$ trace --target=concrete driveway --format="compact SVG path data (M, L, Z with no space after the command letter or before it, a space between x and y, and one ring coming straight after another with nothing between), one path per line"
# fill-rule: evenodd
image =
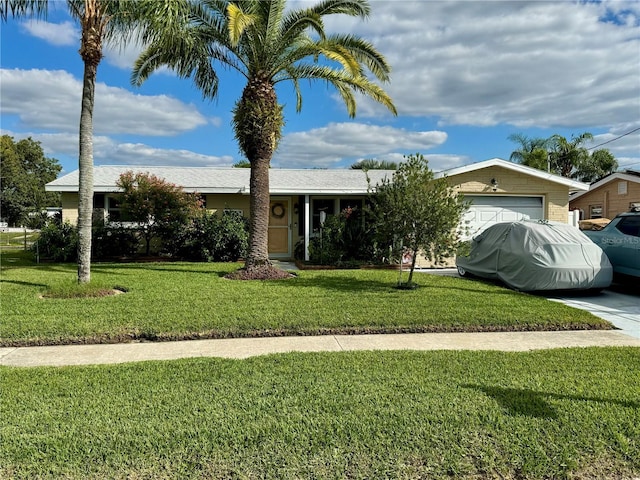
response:
M550 300L559 301L573 307L589 311L595 315L610 322L624 333L640 339L640 286L623 285L615 283L610 288L603 290L600 294L570 293L565 292L559 296L548 296Z

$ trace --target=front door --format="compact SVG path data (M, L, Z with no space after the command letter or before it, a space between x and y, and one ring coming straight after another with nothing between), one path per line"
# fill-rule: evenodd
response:
M269 227L268 230L268 248L269 256L275 258L291 258L290 243L290 203L288 198L272 198L270 202Z

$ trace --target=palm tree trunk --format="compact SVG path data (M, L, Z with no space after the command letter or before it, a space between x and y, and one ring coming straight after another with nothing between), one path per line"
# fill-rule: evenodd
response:
M269 188L269 170L270 162L280 137L283 122L282 108L278 103L274 86L269 78L259 73L250 78L234 111L234 130L241 149L245 154L251 165L250 180L250 216L249 225L250 229L248 254L242 272L231 274L229 278L260 279L287 278L288 274L274 267L268 259L268 236L270 193Z
M253 161L251 168L250 179L250 213L251 211L250 224L249 251L246 261L245 268L248 270L259 268L270 264L268 256L268 235L269 213L270 196L269 191L269 159L260 158Z
M79 237L78 248L78 283L86 283L90 281L93 203L93 116L94 94L97 66L85 61L84 68L83 87L79 137L79 192L78 215L78 233Z
M78 282L87 284L90 280L92 231L93 197L93 116L95 83L97 75L97 69L102 57L102 37L105 25L101 16L103 12L99 0L84 0L84 9L81 20L82 30L81 48L79 52L84 64L83 87L80 121L79 144L79 192L78 215Z

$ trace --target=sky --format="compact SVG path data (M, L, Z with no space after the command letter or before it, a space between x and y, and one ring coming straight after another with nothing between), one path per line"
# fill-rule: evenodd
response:
M335 90L323 83L303 84L303 111L296 113L293 85L279 84L277 91L285 116L284 134L272 161L272 168L345 168L362 159L401 161L406 154L422 153L436 172L494 158L508 159L518 145L507 138L512 134L523 134L530 138L547 138L556 133L569 139L588 131L595 137L586 147L607 148L617 159L621 169L640 169L640 1L571 2L567 1L483 1L371 0L371 15L366 21L341 16L326 17L327 32L352 33L371 41L393 68L390 82L382 85L397 106L397 117L368 98L358 97L357 117L351 119ZM170 70L157 71L140 88L130 85L131 67L142 47L130 44L125 48L109 44L98 70L94 116L94 164L144 166L229 166L243 159L233 135L231 112L244 87L244 76L221 68L218 98L206 101L188 79L179 79ZM66 2L54 1L46 21L8 20L0 26L0 131L17 139L31 137L40 142L47 156L58 159L66 174L78 168L78 134L83 65L79 54L80 28L66 13ZM292 8L304 6L307 0L289 1Z

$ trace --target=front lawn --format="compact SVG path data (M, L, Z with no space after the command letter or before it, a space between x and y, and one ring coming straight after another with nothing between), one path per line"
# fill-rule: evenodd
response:
M199 359L106 366L50 368L0 368L0 478L133 479L252 479L256 478L301 479L386 478L390 479L491 478L514 479L631 479L640 476L640 383L638 379L640 348L589 348L515 353L493 352L381 352L296 353L256 357L245 360Z
M205 338L262 335L341 333L607 328L611 325L586 312L535 296L523 294L483 282L417 273L420 289L405 292L394 288L399 273L391 271L363 270L300 271L297 278L276 281L250 282L223 279L223 275L238 268L239 264L175 263L93 264L91 283L109 289L115 287L127 293L99 298L48 298L52 294L75 288L76 265L53 264L27 267L7 267L2 269L0 342L5 345L127 341L135 338L162 339Z
M109 289L116 287L127 293L97 298L50 298L51 294L63 294L74 289L76 275L75 264L55 264L32 266L14 266L4 261L1 275L0 302L2 314L0 325L0 345L13 345L128 341L132 339L155 339L159 340L264 335L385 332L403 332L611 328L610 324L588 313L536 296L523 294L484 282L416 273L420 288L411 292L394 289L398 273L393 271L361 270L300 271L297 278L277 281L231 281L222 277L240 264L177 263L93 264L91 283Z

